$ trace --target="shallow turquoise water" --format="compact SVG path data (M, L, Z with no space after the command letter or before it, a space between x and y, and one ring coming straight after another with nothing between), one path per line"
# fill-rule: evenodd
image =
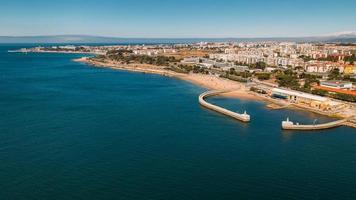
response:
M1 45L0 50L0 199L177 199L356 199L356 130L345 127L318 132L301 132L281 131L280 122L288 116L295 121L310 123L317 117L320 121L331 120L317 115L299 111L287 110L271 111L264 108L264 103L216 97L209 100L220 105L239 111L246 109L252 117L251 123L243 124L200 107L196 99L203 89L182 81L161 76L127 72L93 67L70 61L81 55L57 54L29 54L7 53L7 49L15 49L19 47Z

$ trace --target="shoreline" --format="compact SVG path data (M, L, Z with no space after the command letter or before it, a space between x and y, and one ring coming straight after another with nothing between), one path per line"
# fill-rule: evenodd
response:
M92 52L76 51L43 51L45 50L39 51L29 51L13 50L8 50L9 53L47 53L64 54L87 54L100 55L100 53Z
M228 97L263 101L263 98L250 93L246 88L243 83L239 83L235 81L230 80L221 78L213 75L195 74L191 73L189 74L185 74L179 73L165 69L164 67L160 67L151 65L135 64L128 64L130 65L123 64L103 62L90 60L86 57L75 59L72 61L84 63L98 67L110 68L113 69L122 70L160 75L175 78L186 81L209 90L236 90L233 92L226 93L222 95Z
M223 94L221 96L232 98L237 98L246 100L250 100L259 101L265 103L266 109L276 110L281 109L302 110L302 111L315 113L320 115L325 116L332 118L345 118L345 116L337 116L328 114L323 112L299 106L294 104L283 105L276 100L272 99L250 92L244 84L212 75L198 74L188 73L190 74L183 74L168 70L163 67L151 65L141 64L123 64L112 62L89 60L88 56L76 59L72 61L84 63L97 67L109 68L119 70L123 70L128 71L145 73L154 74L176 78L181 80L186 81L209 90L233 90L235 91Z

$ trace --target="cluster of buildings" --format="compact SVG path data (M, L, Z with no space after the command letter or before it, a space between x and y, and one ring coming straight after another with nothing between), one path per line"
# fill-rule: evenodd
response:
M17 52L21 52L25 53L30 52L60 52L79 53L89 53L105 55L106 53L110 47L96 46L90 46L82 45L78 46L72 45L59 45L57 46L43 46L45 47L40 46L31 48L20 48L22 49L15 51Z
M241 65L249 65L261 62L266 63L270 68L283 68L285 69L289 67L302 69L309 73L314 73L325 74L336 68L342 73L349 74L356 74L356 63L348 63L344 61L345 56L356 55L356 46L346 46L331 44L321 44L286 42L241 42L237 43L225 42L202 42L190 44L168 44L146 45L123 45L101 46L76 46L70 45L47 47L37 47L30 49L21 49L22 53L32 51L36 52L45 51L80 51L98 54L105 54L108 50L124 49L132 51L135 55L146 55L150 56L163 55L172 55L183 50L187 51L196 50L208 51L210 53L206 56L212 61L203 60L202 65L207 67L221 65L224 67L232 66L229 64L220 64L232 62ZM189 58L189 54L183 56Z
M281 70L288 69L292 69L296 72L303 71L312 74L317 74L324 78L319 80L321 84L312 84L312 88L322 90L334 94L336 93L356 96L356 88L351 81L327 81L325 77L334 69L338 69L339 72L354 79L356 78L356 63L348 62L343 58L355 55L356 51L356 46L346 46L322 44L301 44L286 42L258 42L256 43L242 43L226 45L214 46L219 51L209 54L208 58L191 57L183 59L181 62L185 64L193 64L207 68L211 73L227 71L233 69L238 72L248 71L252 72L251 65L262 61L268 65L264 68L264 72L272 72L277 69ZM342 103L332 100L329 98L302 92L278 88L276 85L272 86L270 85L268 90L264 89L264 94L269 94L270 97L283 99L289 102L315 109L321 111L333 111L341 109ZM206 44L205 48L212 47L212 44ZM255 72L261 72L261 69L254 69ZM265 81L264 84L265 86L268 81ZM302 85L305 82L301 81Z
M356 54L356 47L354 46L323 45L309 44L301 44L289 42L271 42L265 43L239 43L224 49L224 52L215 53L208 55L212 59L227 62L235 62L250 65L259 62L263 62L270 66L286 68L290 67L294 68L297 67L301 68L310 73L328 73L333 69L338 68L341 73L346 72L344 73L351 74L356 73L356 63L348 63L344 61L344 57Z
M340 73L349 74L356 74L356 65L354 65L346 64L342 62L322 61L314 60L312 60L305 63L305 67L304 68L306 72L313 73L325 74L329 72L334 69L338 69Z
M287 89L268 86L264 84L259 84L254 86L256 91L263 94L268 96L274 99L278 99L281 101L285 101L286 103L290 103L298 106L323 112L334 113L342 111L346 105L343 103L329 98L311 94Z
M228 71L231 69L233 69L237 72L242 72L250 70L248 66L242 65L235 65L234 63L228 62L220 62L212 59L195 57L187 57L189 58L185 58L180 62L183 64L187 64L196 65L207 69L212 70L216 72L221 72Z
M132 51L135 55L146 55L150 56L165 55L174 55L179 52L186 51L198 50L209 52L204 59L199 62L194 58L189 58L189 53L183 56L184 60L182 62L199 64L203 67L209 68L213 66L225 67L248 66L260 62L265 62L269 68L265 69L271 71L276 68L297 68L309 73L326 74L335 69L339 69L339 72L355 76L356 72L356 63L345 62L344 58L351 55L356 55L356 46L350 45L320 44L305 43L285 42L237 42L233 43L229 42L201 42L190 44L166 44L144 45L123 45L101 46L82 46L67 45L47 47L36 47L29 49L20 49L21 52L61 51L74 52L85 52L97 54L104 54L108 51L113 50L123 49Z
M304 106L310 108L322 111L336 111L341 109L345 106L342 103L332 100L328 98L311 94L302 92L278 88L273 88L271 92L271 96L277 98L284 99L289 102L292 103L296 104L300 106Z
M338 93L352 95L356 96L356 89L353 85L352 82L344 81L320 81L320 84L314 86L315 89L319 89L330 92L334 93Z
M137 49L133 50L133 53L137 55L146 55L151 56L167 53L176 53L176 49L170 48L144 48L142 49Z

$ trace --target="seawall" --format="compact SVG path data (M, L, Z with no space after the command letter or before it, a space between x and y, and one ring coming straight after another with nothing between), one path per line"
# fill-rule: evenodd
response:
M199 102L202 106L207 108L209 109L225 115L233 118L243 122L249 122L250 120L250 114L249 116L246 112L242 114L230 111L230 110L214 105L205 101L205 98L211 96L213 96L224 93L231 92L231 90L227 91L215 90L211 91L209 91L202 93L199 97Z
M282 129L289 130L317 130L328 129L344 125L350 118L345 118L347 119L336 120L338 121L329 122L321 124L306 125L298 124L294 124L291 120L290 122L288 118L287 121L282 121Z

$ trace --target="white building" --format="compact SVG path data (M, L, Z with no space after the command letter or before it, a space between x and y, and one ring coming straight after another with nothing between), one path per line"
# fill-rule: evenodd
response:
M320 86L336 89L352 89L352 82L338 81L322 81L321 83L320 81Z

